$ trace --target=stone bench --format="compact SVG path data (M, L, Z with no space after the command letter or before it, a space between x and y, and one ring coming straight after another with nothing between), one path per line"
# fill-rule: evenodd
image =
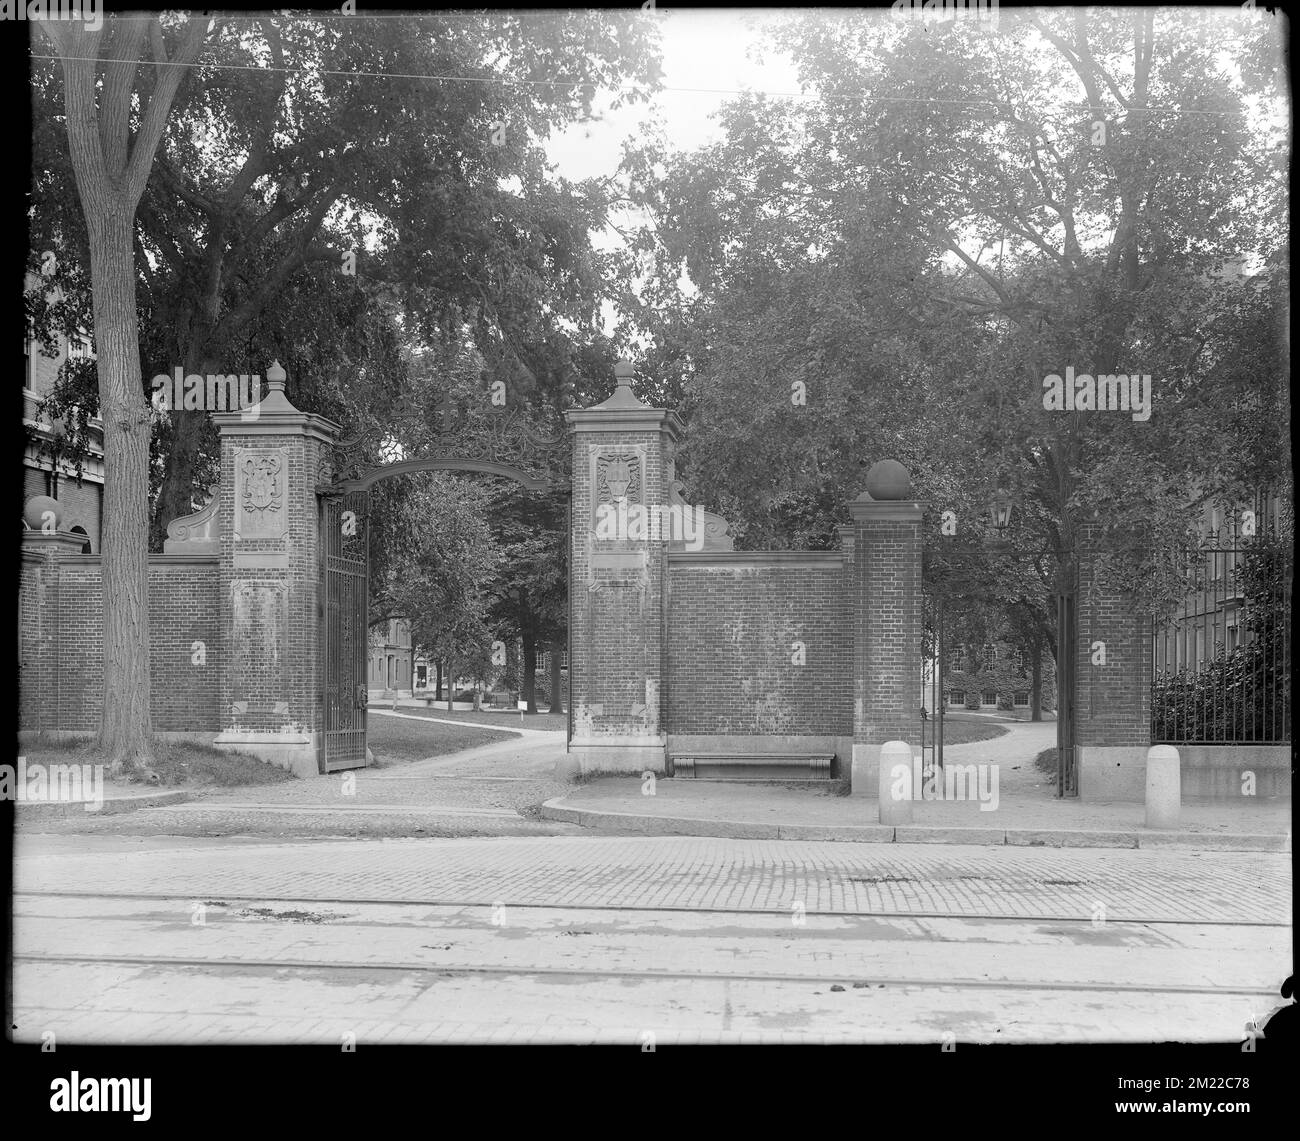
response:
M667 768L669 777L723 780L830 780L834 754L784 753L737 753L692 752L669 756Z

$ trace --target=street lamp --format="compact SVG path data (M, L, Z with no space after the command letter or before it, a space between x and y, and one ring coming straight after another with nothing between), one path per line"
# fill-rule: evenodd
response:
M1012 500L1005 490L999 489L995 494L990 504L990 514L993 525L1001 540L1010 524L1012 510Z

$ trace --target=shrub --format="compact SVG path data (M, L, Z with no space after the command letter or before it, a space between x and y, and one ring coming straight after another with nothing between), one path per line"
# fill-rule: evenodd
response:
M1286 739L1290 735L1288 723L1290 678L1289 663L1277 636L1267 636L1229 653L1222 652L1198 669L1158 674L1152 688L1153 739L1192 742L1248 742Z

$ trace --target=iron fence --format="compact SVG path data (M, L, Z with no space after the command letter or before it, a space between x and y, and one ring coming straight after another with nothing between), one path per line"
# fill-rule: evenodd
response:
M1185 594L1174 611L1155 626L1152 650L1152 743L1286 743L1290 742L1291 592L1293 553L1290 542L1272 531L1255 536L1215 532L1198 546L1178 552L1174 564Z

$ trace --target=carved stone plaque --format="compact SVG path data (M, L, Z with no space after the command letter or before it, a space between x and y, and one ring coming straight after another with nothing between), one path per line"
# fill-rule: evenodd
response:
M589 453L591 498L591 526L596 527L600 505L620 502L646 504L646 449L644 445L612 444L608 445L592 445Z
M288 533L287 486L288 472L287 449L255 449L235 448L234 453L235 477L235 521L234 536L236 540L261 539L285 539Z

